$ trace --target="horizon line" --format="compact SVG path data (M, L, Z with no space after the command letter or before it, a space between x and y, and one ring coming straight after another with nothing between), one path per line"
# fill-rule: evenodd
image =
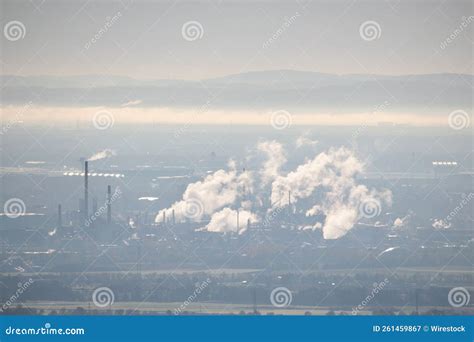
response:
M263 70L254 70L237 73L229 73L218 76L211 76L206 78L196 79L186 79L178 78L174 79L170 78L137 78L133 76L116 74L95 74L93 73L60 75L52 74L28 74L30 75L12 74L8 73L4 74L0 73L0 77L16 77L31 78L35 77L39 78L42 77L63 78L86 77L120 77L138 81L177 81L196 82L213 80L217 80L223 78L249 74L268 73L278 73L287 72L298 73L315 74L341 77L350 76L354 77L359 76L386 77L390 78L405 77L433 76L438 75L445 75L468 76L474 77L474 74L468 73L445 72L423 73L391 74L363 73L347 73L345 74L331 73L319 71L308 70L288 69L267 69Z

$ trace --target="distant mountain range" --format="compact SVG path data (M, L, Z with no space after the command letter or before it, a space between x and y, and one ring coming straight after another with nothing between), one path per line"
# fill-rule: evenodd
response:
M250 72L197 81L177 80L139 80L127 77L90 75L62 77L44 76L20 76L4 75L0 76L1 94L1 105L23 104L31 101L35 105L54 106L118 106L161 107L192 107L206 105L218 108L279 108L317 110L366 110L386 104L393 110L405 110L416 109L428 111L444 108L472 108L474 76L465 74L437 74L392 76L382 75L340 75L312 72L284 70Z

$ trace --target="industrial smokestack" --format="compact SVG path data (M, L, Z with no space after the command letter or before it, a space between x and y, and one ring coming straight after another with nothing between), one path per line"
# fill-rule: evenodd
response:
M110 224L111 222L111 185L108 185L107 190L107 224Z
M291 191L288 191L288 216L291 216Z
M162 216L163 214L163 225L167 224L166 223L166 213L164 209Z
M58 204L58 215L57 228L61 228L62 226L62 208L61 204Z
M175 225L175 211L173 208L172 213L172 224Z
M239 230L239 211L237 208L237 233Z
M88 161L85 161L84 166L84 215L86 221L88 218L88 175Z

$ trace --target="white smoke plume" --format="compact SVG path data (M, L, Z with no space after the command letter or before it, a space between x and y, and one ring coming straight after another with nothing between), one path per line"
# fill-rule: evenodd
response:
M396 218L393 224L393 227L398 228L400 228L404 226L404 222L402 218Z
M321 153L314 158L299 166L296 170L291 172L285 176L278 177L272 184L271 202L276 204L291 191L292 199L298 200L311 196L318 187L330 187L337 188L342 187L348 182L352 180L356 174L362 171L363 165L350 151L344 148L332 149L327 152Z
M393 227L396 228L402 228L406 226L411 217L411 215L410 213L403 217L398 217L394 220Z
M206 227L206 230L212 232L236 232L241 234L247 230L247 225L249 219L251 223L258 222L258 217L254 214L249 211L240 209L239 211L228 208L225 208L220 211L213 214L209 223ZM237 212L239 216L239 224L237 227Z
M297 148L300 148L304 146L314 146L318 144L318 142L319 141L310 139L309 134L309 132L307 132L302 135L298 137L295 143Z
M259 217L252 212L252 208L258 207L261 197L254 195L254 184L269 182L272 193L264 195L270 198L273 211L277 211L291 203L300 205L300 213L302 204L298 203L306 199L313 206L306 210L306 216L313 216L321 214L324 218L323 222L315 222L311 229L322 229L324 239L336 239L344 235L361 219L371 219L380 214L381 208L376 205L391 204L391 192L371 190L356 181L357 176L363 169L363 164L355 156L353 152L345 148L333 149L319 154L285 175L281 174L280 168L286 161L286 156L282 145L275 141L260 142L256 148L268 155L259 174L247 171L237 172L235 163L229 163L229 171L219 170L199 181L188 185L180 201L175 202L172 206L159 212L155 220L160 223L163 219L163 213L169 218L174 213L177 222L188 220L199 222L206 218L210 218L210 223L202 229L214 232L245 232L248 218L253 222L259 222ZM239 214L239 228L237 228L237 212L234 208L241 208ZM376 204L375 208L365 207L365 203ZM258 193L264 193L265 189L261 188ZM252 193L252 197L244 196Z
M132 100L122 104L121 106L124 107L134 106L138 105L142 103L142 100Z
M438 229L447 229L451 227L451 223L449 223L442 219L434 219L432 225L433 228Z
M274 141L267 141L261 142L257 145L257 149L265 154L267 158L260 173L262 180L262 185L267 185L277 177L280 173L280 169L283 164L287 161L284 149L282 144L277 142L273 140Z
M285 176L279 176L272 184L271 202L275 208L289 204L285 197L291 192L291 202L295 203L302 199L308 198L319 194L320 202L306 212L307 217L319 214L325 214L325 221L322 227L324 239L336 239L344 235L353 227L360 215L360 205L365 202L375 200L391 204L391 193L387 191L380 192L368 189L363 185L356 184L356 175L363 170L363 164L356 158L352 152L345 148L331 149L327 152L321 153Z
M95 161L100 160L105 158L109 158L116 155L116 151L111 149L106 149L97 153L96 153L87 159L89 161Z
M201 221L205 216L210 216L218 210L222 208L233 204L246 193L251 193L253 184L251 172L247 171L239 173L234 169L229 171L219 170L209 175L202 180L188 185L180 201L176 202L169 208L161 210L156 217L155 222L162 222L163 211L168 218L172 213L173 209L176 221L182 222L188 219L195 221Z

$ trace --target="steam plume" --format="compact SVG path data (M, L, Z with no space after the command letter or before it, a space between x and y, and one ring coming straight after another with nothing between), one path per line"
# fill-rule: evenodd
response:
M225 208L220 211L213 214L209 223L206 227L207 231L214 232L236 232L240 234L247 230L247 223L250 218L251 223L259 221L256 215L246 210L239 210L238 214L239 216L239 227L237 227L237 211L229 208Z
M267 184L274 180L279 174L280 169L283 164L287 161L284 149L281 143L274 141L269 141L261 142L257 145L257 149L262 152L266 155L267 159L264 163L260 174L262 178L263 185Z
M280 169L286 161L286 156L282 145L274 140L258 143L257 149L267 155L259 174L246 171L241 173L237 172L235 163L229 163L229 171L219 170L199 181L188 185L180 201L175 202L172 206L159 212L155 220L160 223L163 217L170 217L174 209L176 221L181 222L187 219L198 222L205 218L210 218L210 223L202 229L214 232L235 232L242 233L246 228L246 223L249 218L252 222L259 222L259 216L251 212L263 198L254 196L252 200L244 195L253 194L253 183L270 184L271 194L266 193L272 204L272 211L285 206L290 202L293 206L298 203L301 209L303 200L313 203L306 211L306 216L324 215L324 222L315 222L313 229L322 229L324 239L336 239L346 234L359 219L372 218L381 213L382 204L391 204L391 191L378 191L357 183L356 177L363 169L363 165L350 150L345 148L331 149L318 155L302 164L286 175L282 175ZM237 212L234 208L241 208L239 212L239 228L237 224ZM265 193L267 188L263 187L258 191Z
M88 158L88 161L95 161L111 157L116 155L116 151L115 151L111 149L104 149L104 150L97 153Z
M245 192L252 192L252 179L251 174L248 170L240 174L234 169L229 171L219 170L204 178L204 180L189 184L186 189L180 201L176 202L169 208L161 210L156 217L155 221L160 222L164 211L167 217L175 210L175 219L179 222L188 219L195 221L200 221L205 216L210 216L219 209L234 204ZM193 211L190 213L191 206L193 206Z
M306 212L307 217L319 214L325 214L325 221L322 227L324 239L336 239L346 234L354 225L360 215L360 209L362 204L369 201L381 201L391 204L391 193L387 191L380 192L368 189L363 185L358 185L355 178L358 173L362 171L363 167L362 163L354 156L352 152L344 148L331 149L327 152L321 153L285 176L279 176L272 184L271 202L273 206L280 207L287 204L284 196L291 191L291 199L293 203L303 199L315 196L318 191L320 202Z
M311 140L309 137L309 133L307 132L297 138L296 143L296 147L299 148L300 148L304 146L314 146L318 144L318 141L316 140Z

